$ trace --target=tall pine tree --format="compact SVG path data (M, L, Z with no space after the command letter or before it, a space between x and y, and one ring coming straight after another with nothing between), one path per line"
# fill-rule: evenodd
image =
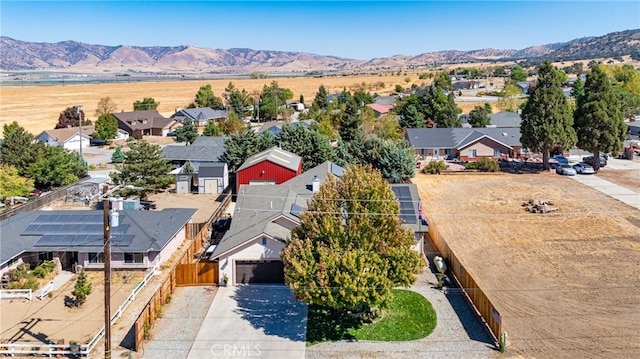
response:
M110 176L115 184L128 185L143 188L142 190L125 190L121 191L125 196L130 192L139 193L143 198L148 191L165 189L173 183L175 177L169 173L173 168L167 161L162 154L160 146L143 141L129 143L130 150L127 152L125 162L121 165L116 165L117 172L110 173Z
M597 160L602 152L614 152L621 149L625 139L626 129L624 118L618 98L612 88L606 75L599 66L594 66L587 76L584 94L578 98L575 114L575 127L577 135L579 148L593 153L594 157L593 165L595 170L599 170L599 161Z
M561 87L560 78L548 59L538 68L538 81L525 106L522 113L521 134L521 142L523 146L537 152L543 152L543 168L549 169L549 154L551 149L556 146L566 149L576 145L576 134L573 128L573 117Z

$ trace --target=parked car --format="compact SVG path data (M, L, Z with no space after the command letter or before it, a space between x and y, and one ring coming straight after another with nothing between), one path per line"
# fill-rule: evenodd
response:
M558 163L564 164L568 164L569 163L569 159L561 155L555 155L557 156L553 156L551 159Z
M582 161L592 166L594 166L594 157L592 156L583 157ZM598 167L605 167L607 164L607 158L603 156L600 156L599 161L600 166Z
M215 225L215 230L218 231L225 231L229 229L231 224L231 217L227 217L229 218L222 218L217 221Z
M573 165L573 167L576 171L577 173L582 174L594 174L595 172L593 167L586 163L583 162Z
M556 173L559 174L563 175L572 176L576 175L576 171L574 168L567 164L558 164L556 167Z

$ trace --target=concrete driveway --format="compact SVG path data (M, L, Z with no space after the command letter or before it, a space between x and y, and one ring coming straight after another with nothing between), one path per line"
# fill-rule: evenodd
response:
M189 353L188 359L205 358L305 358L305 349L307 314L307 307L304 303L294 300L291 291L285 285L242 285L235 287L220 287L218 292L205 318Z
M577 181L593 188L607 195L631 206L640 209L640 194L599 177L596 175L578 175L570 177Z

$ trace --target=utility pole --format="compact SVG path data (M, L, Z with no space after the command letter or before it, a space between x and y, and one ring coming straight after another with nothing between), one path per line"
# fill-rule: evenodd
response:
M80 160L81 164L83 164L83 160L82 147L83 143L82 138L82 113L83 109L82 105L77 105L76 108L79 119L79 134L80 138L79 147L79 152Z
M105 321L104 328L105 326L104 337L105 350L104 359L111 359L111 322L110 307L111 277L111 264L110 223L109 200L106 195L107 191L107 186L104 186L103 198L104 248L104 309Z

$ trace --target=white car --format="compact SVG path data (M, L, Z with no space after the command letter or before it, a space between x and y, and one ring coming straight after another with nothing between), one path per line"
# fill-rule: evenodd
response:
M577 173L582 174L594 174L595 172L593 167L586 163L583 162L573 165L573 167Z

